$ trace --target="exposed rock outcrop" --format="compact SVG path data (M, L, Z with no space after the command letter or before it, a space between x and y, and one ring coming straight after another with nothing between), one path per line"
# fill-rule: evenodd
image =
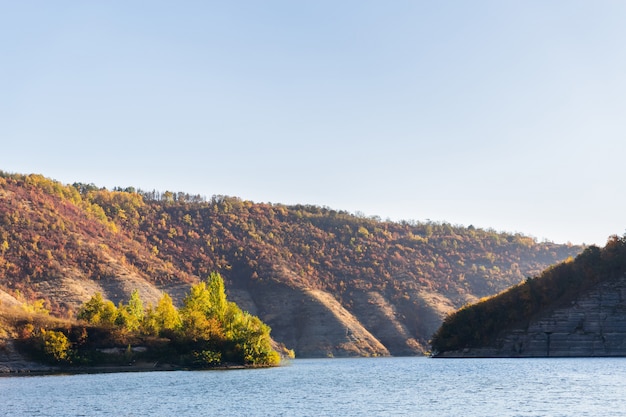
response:
M244 309L261 316L271 326L273 337L296 351L300 357L385 356L391 355L389 350L329 293L312 289L297 289L275 284L270 286L262 285L256 286L253 291L239 289L229 291L229 297Z
M480 348L467 348L461 351L444 352L441 357L595 357L626 356L626 275L619 279L602 283L587 293L574 300L568 305L551 310L533 320L524 328L519 327L500 335L494 345Z

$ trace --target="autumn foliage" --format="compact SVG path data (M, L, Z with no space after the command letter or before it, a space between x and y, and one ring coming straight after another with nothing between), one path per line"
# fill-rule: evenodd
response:
M319 289L330 293L350 311L357 302L357 294L375 290L392 303L415 338L425 341L430 335L421 320L429 314L437 319L439 309L430 305L422 294L435 294L456 307L503 290L525 278L539 273L547 266L580 253L582 247L541 242L526 236L434 222L392 222L317 206L256 203L226 196L204 197L182 193L137 190L131 187L112 191L81 183L65 185L38 175L0 174L0 289L12 294L19 292L28 300L45 299L46 306L54 315L74 314L77 305L60 296L51 297L44 291L46 284L71 275L77 279L101 282L118 273L115 267L122 267L161 288L182 284L191 285L217 271L224 279L226 288L254 288L259 285L278 283L289 287ZM109 296L114 304L126 300L129 294L121 292ZM201 324L202 320L192 314L180 319ZM110 312L103 312L97 320L110 321ZM172 294L175 304L181 305L183 297Z

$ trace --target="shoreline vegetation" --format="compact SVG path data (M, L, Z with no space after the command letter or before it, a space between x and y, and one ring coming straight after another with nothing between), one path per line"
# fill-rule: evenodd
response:
M145 307L137 290L133 291L127 303L120 303L116 306L97 292L80 308L75 319L51 317L40 302L26 303L21 307L5 307L0 313L0 375L21 375L93 373L168 370L214 369L239 369L278 366L284 357L294 357L293 353L270 338L271 329L257 317L243 311L234 303L227 300L222 277L217 273L212 273L205 281L192 285L180 308L175 307L170 296L164 292L156 306Z
M96 374L133 372L157 372L180 371L207 371L212 370L217 371L251 369L259 369L273 367L278 365L261 365L257 366L234 364L225 364L209 368L193 368L180 366L169 364L160 364L143 362L123 365L85 366L75 367L71 366L67 367L52 367L45 369L0 369L0 377L25 376L42 376L65 375Z

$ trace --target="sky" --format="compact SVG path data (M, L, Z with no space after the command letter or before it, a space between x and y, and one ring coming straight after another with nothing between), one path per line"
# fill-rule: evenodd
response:
M22 1L0 0L0 171L41 175L69 184L82 181L111 189L117 186L205 195L229 195L256 202L315 205L393 220L434 221L528 235L543 240L604 245L609 235L626 233L626 193L624 189L626 153L626 2L618 0L372 1L367 0L263 1Z

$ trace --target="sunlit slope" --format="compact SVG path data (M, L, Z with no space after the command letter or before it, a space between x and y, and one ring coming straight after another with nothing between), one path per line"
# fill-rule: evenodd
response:
M115 302L126 299L135 288L147 302L156 301L162 290L169 292L177 302L191 284L215 271L224 277L230 298L273 327L272 336L304 356L415 354L427 348L427 341L440 324L445 314L467 303L499 292L582 250L579 246L538 242L528 237L441 223L387 222L314 206L287 206L276 204L258 204L229 197L214 197L208 200L182 193L137 192L133 188L111 191L79 183L68 187L38 175L3 175L0 179L0 288L10 294L27 299L44 298L53 312L69 315L96 291Z

